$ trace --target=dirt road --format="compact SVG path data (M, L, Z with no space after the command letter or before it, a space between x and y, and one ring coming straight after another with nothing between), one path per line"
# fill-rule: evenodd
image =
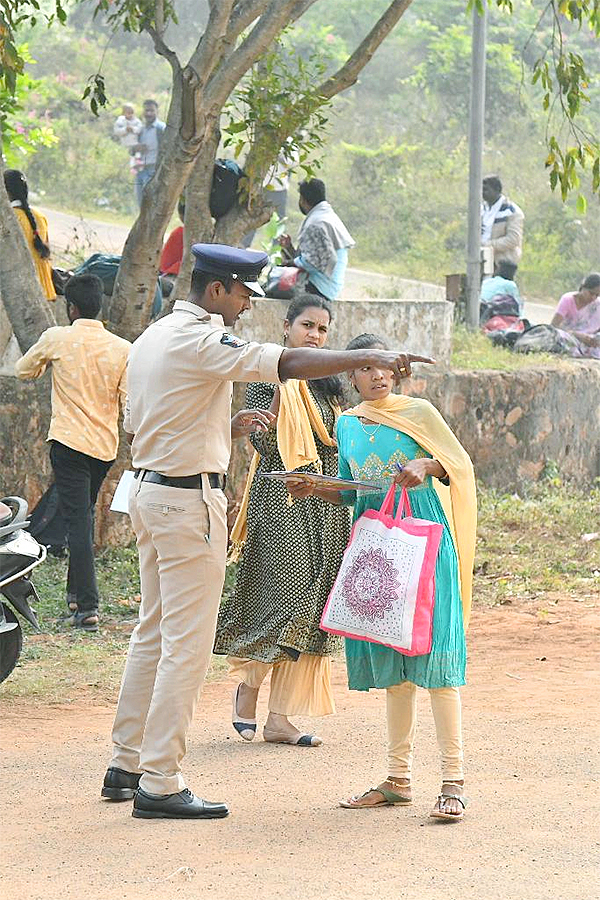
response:
M130 228L123 225L109 223L94 219L80 217L46 208L39 207L48 220L53 249L58 262L62 263L61 256L67 247L83 249L87 256L94 252L120 253ZM345 283L341 299L358 299L371 296L373 290L386 294L393 281L393 277L350 267L346 271ZM540 302L526 301L524 315L533 323L545 323L550 322L555 308Z
M343 663L336 664L337 714L318 726L326 744L314 749L243 743L234 736L229 720L229 682L208 684L195 716L185 768L189 785L211 799L227 799L232 811L228 819L210 822L149 822L132 819L129 804L106 804L98 796L106 760L113 707L80 700L76 704L51 707L0 702L3 793L7 807L3 817L3 896L21 900L178 900L260 898L299 900L591 900L597 896L598 830L591 762L597 755L597 606L564 600L543 617L534 604L476 612L470 634L469 686L463 691L470 805L464 822L447 825L426 818L438 788L435 742L426 692L421 692L413 807L358 811L336 809L336 799L373 784L384 772L384 693L351 694L345 689Z

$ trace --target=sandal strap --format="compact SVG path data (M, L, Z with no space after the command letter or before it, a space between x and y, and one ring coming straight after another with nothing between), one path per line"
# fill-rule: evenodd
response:
M438 797L438 803L441 810L448 800L458 800L461 804L464 810L468 803L468 799L462 795L454 794L441 793Z

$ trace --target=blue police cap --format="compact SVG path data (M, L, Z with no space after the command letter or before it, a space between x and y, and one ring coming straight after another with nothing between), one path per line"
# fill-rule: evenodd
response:
M258 251L241 249L219 244L199 243L192 245L191 249L195 259L194 270L209 273L217 278L222 277L231 277L237 279L257 295L264 296L264 292L258 281L259 274L268 261L268 254Z

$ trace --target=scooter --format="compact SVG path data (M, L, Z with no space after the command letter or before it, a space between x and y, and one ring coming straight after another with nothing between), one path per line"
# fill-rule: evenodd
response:
M39 601L39 597L30 577L31 571L45 560L47 552L45 547L41 545L25 530L30 523L27 519L28 503L20 497L7 497L0 500L0 593L24 619L28 621L36 631L41 632L35 610L30 606L29 598ZM6 679L15 667L22 649L22 632L19 620L7 604L0 601L0 682Z

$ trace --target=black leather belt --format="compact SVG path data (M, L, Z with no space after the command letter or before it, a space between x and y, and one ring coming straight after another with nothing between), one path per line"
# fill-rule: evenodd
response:
M202 474L188 476L172 477L163 475L157 472L149 470L136 470L134 477L139 478L143 481L172 487L190 489L200 489L202 486ZM219 489L224 490L226 483L226 475L222 475L217 473L206 473L209 481L210 486L214 489Z

